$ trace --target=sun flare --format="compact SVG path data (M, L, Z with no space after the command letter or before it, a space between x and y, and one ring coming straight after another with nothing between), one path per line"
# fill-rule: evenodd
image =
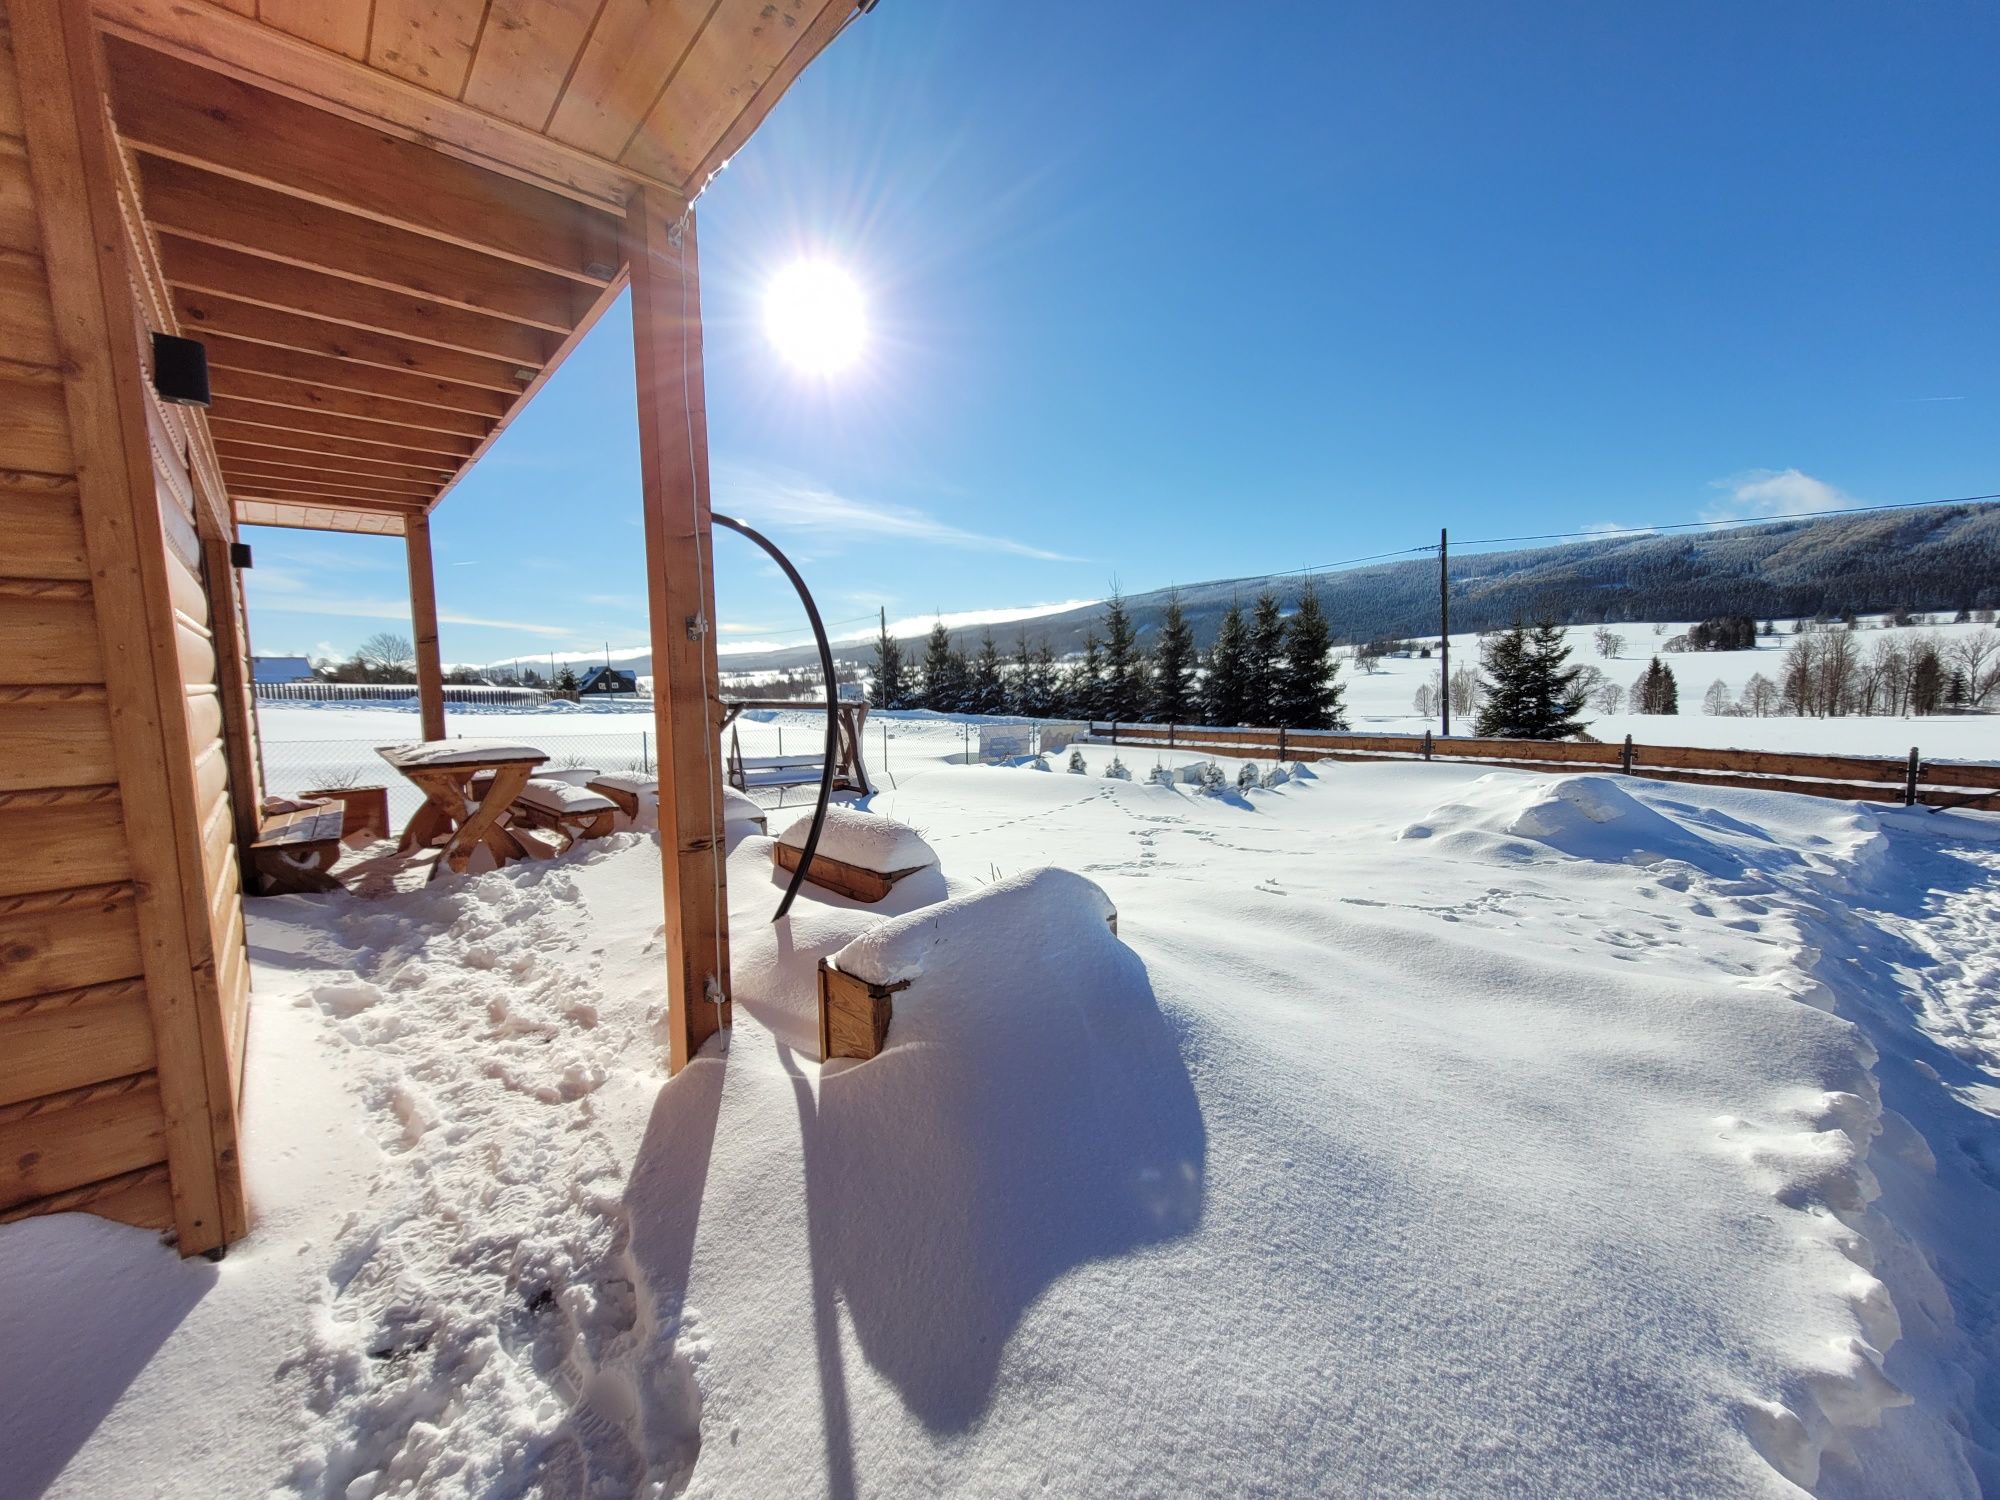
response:
M764 310L765 332L780 354L797 369L807 374L833 375L853 364L867 343L866 311L859 287L845 270L824 262L802 261L785 268L774 277L766 292Z

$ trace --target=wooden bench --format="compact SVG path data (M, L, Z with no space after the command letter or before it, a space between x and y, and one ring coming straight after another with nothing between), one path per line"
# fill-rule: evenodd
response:
M345 809L341 803L314 803L269 814L264 818L259 838L251 847L251 862L261 893L270 895L325 892L342 888L330 872L341 853Z
M811 754L762 757L731 756L729 767L729 783L738 790L746 792L753 788L777 788L818 785L824 773L824 754L817 751Z
M565 839L565 848L576 841L607 836L614 830L617 804L606 796L570 782L551 778L534 777L515 795L509 810L510 827L524 827L552 832Z

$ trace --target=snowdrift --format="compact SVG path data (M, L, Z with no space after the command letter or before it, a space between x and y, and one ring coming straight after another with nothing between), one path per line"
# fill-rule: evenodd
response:
M937 855L916 830L886 817L837 802L829 804L816 852L875 873L884 874L934 867L938 862ZM809 813L797 819L780 835L780 842L792 848L803 848L813 820Z

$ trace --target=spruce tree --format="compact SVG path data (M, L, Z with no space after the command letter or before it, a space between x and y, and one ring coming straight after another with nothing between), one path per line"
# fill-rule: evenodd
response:
M1634 686L1631 705L1634 712L1645 714L1678 714L1677 681L1672 671L1655 655Z
M1103 693L1102 689L1103 659L1102 642L1094 631L1086 635L1085 650L1080 660L1066 674L1064 711L1075 718L1091 720L1101 717Z
M904 667L900 644L888 631L885 622L876 641L877 659L871 696L873 705L880 709L893 709L905 706Z
M1136 647L1136 634L1120 592L1115 587L1106 604L1102 691L1098 715L1116 722L1136 721L1141 716L1144 706L1140 655Z
M1007 684L1006 699L1008 711L1021 717L1031 717L1038 713L1034 695L1034 660L1027 636L1024 631L1019 634L1011 662L1012 674Z
M971 661L965 699L965 711L987 715L1002 713L1005 708L1005 689L997 645L990 629L983 634L979 652Z
M1029 696L1030 711L1034 717L1053 716L1061 711L1059 702L1060 684L1057 659L1048 639L1044 637L1037 645L1033 654L1031 672L1032 689Z
M1483 664L1489 679L1482 684L1484 696L1476 718L1476 732L1482 736L1550 740L1566 738L1586 727L1577 717L1586 695L1578 685L1581 668L1567 666L1569 651L1562 629L1551 622L1535 626L1517 625L1489 640Z
M1267 591L1258 597L1254 605L1245 649L1243 718L1251 723L1268 726L1276 724L1284 634L1282 610L1277 595Z
M1149 716L1153 721L1174 724L1187 723L1193 716L1196 702L1195 685L1196 658L1193 632L1181 608L1178 592L1170 593L1162 624L1160 638L1153 654L1150 690Z
M1238 604L1233 600L1222 620L1216 640L1208 656L1206 677L1202 689L1202 711L1206 724L1217 727L1234 727L1245 722L1246 701L1247 637L1243 616Z
M922 665L921 706L934 711L948 712L957 705L945 701L953 691L952 642L947 630L940 619L934 625L927 638L925 655Z
M1343 690L1337 680L1337 665L1330 660L1331 632L1318 601L1315 586L1308 580L1301 593L1297 608L1284 626L1281 668L1276 687L1277 723L1289 729L1346 728L1342 704Z

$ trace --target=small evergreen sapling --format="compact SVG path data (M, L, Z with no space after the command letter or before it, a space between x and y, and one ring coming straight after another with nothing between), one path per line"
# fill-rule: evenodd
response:
M1087 767L1083 753L1080 748L1072 748L1069 755L1067 766L1068 772L1072 774L1087 774Z

